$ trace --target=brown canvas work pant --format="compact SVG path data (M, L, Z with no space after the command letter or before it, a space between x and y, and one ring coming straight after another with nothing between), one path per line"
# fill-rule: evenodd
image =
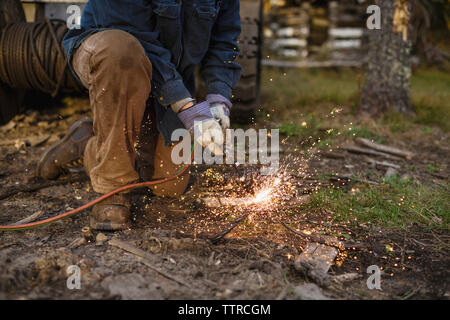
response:
M108 30L93 34L80 45L73 57L72 66L84 85L89 91L90 103L93 113L94 136L88 141L84 155L84 165L95 191L104 194L117 188L137 181L140 177L145 180L153 180L174 175L181 168L170 160L173 146L164 146L163 136L158 133L152 107L146 107L151 88L152 66L139 41L128 33L120 30ZM186 172L183 176L152 188L155 194L161 196L179 196L186 190L190 174Z

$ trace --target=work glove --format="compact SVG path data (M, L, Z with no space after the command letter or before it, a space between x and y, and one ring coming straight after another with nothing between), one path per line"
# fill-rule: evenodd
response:
M210 106L208 101L204 101L181 111L177 115L184 125L186 129L193 133L197 143L209 149L214 155L223 155L223 149L224 137L221 126L220 126L218 121L214 118L210 110Z
M223 130L230 128L230 117L229 119L231 107L232 106L231 102L220 94L207 94L207 100L210 105L210 109L211 113L215 119L219 122Z

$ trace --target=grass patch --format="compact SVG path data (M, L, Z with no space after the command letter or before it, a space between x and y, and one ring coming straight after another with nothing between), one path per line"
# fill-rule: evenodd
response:
M385 139L368 128L355 125L352 125L347 128L339 129L331 129L324 125L320 119L313 113L306 115L305 117L306 121L298 122L287 122L280 126L280 133L288 136L299 137L303 139L310 138L315 138L319 144L319 146L325 146L332 142L333 139L339 136L349 138L359 137L369 139L379 143L384 143Z
M354 73L349 70L343 70L339 72L312 69L306 70L289 70L285 72L272 68L264 68L262 76L262 94L266 111L273 109L279 114L295 110L296 114L313 112L318 110L318 106L327 110L339 105L350 105L357 101L358 91L358 82Z
M359 137L368 139L381 144L385 142L385 138L375 133L366 127L355 126L351 126L349 131L344 131L346 132L346 136L351 137Z
M412 101L416 109L417 114L415 120L416 123L427 125L436 125L446 132L450 130L450 107L449 103L450 99L450 73L434 69L428 69L426 70L420 70L414 74L412 78L411 93Z
M306 118L306 120L301 123L293 122L285 123L279 128L281 133L287 136L293 136L305 138L310 136L314 137L318 135L321 127L321 123L314 114L309 114Z
M448 198L448 188L441 186L426 186L414 181L401 179L394 175L379 185L371 186L361 186L348 192L341 189L322 189L312 195L309 203L310 209L326 208L334 212L336 221L350 221L356 224L361 223L370 223L386 227L405 229L414 223L429 229L435 229L448 230L450 221L449 217L450 209Z

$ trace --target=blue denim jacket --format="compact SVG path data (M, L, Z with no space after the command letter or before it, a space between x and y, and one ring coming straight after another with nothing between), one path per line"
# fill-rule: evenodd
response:
M241 30L239 7L239 0L89 0L85 7L81 21L81 29L70 29L62 42L68 55L70 67L72 57L75 51L85 39L93 33L104 30L117 29L127 31L138 39L144 48L153 66L151 102L155 107L159 131L164 135L167 144L171 133L175 129L183 126L174 112L167 106L182 99L195 96L194 70L196 65L201 65L200 71L205 82L208 94L219 94L231 100L231 92L240 77L241 67L234 61L239 53L237 39Z

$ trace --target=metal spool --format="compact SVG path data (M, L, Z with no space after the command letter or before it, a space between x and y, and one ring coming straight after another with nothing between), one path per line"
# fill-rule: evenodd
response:
M0 39L0 81L7 84L10 88L21 88L30 89L49 94L53 97L60 92L73 92L80 91L81 88L68 69L67 58L61 43L63 38L67 31L66 25L64 21L56 20L49 20L45 17L44 21L33 23L15 23L6 25L3 30Z
M26 91L41 92L55 97L60 92L70 93L83 91L83 86L79 83L68 69L67 58L61 43L63 38L67 31L66 23L61 20L50 20L46 19L33 23L26 23L23 9L19 0L1 0L0 5L0 124L8 121L21 111Z
M0 124L4 124L21 111L26 90L24 89L11 88L0 80ZM19 0L0 0L0 35L7 24L25 22L25 15L21 4Z

